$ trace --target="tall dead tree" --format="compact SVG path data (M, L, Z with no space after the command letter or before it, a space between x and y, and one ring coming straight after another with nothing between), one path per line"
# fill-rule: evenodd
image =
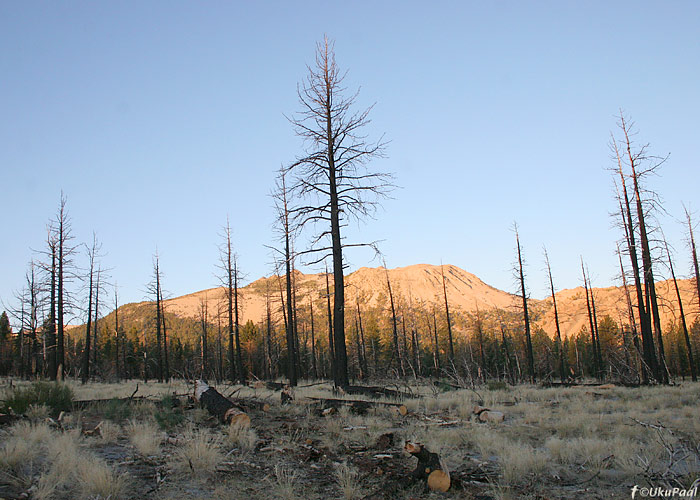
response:
M432 318L433 328L432 330L434 341L433 357L435 373L439 376L442 369L441 367L440 358L439 342L437 326L437 316L435 306L433 306L432 311ZM429 332L431 331L430 326L430 319L428 319L428 326Z
M632 342L634 346L636 355L635 359L641 359L642 367L642 371L648 371L648 367L645 366L645 362L643 356L642 348L639 341L639 334L632 304L631 294L630 294L622 258L622 252L618 243L617 248L617 254L618 254L624 293L628 312L628 319L631 331L632 338ZM635 362L634 370L637 370L637 363ZM639 371L637 371L637 378L639 376Z
M102 273L101 266L98 265L95 284L95 303L94 310L93 333L93 344L92 348L93 364L93 375L97 375L99 354L98 351L98 329L99 307L99 295L101 284L101 275Z
M62 380L65 372L65 315L70 303L66 289L66 284L71 281L73 266L72 258L76 251L76 247L71 245L73 239L71 223L66 206L67 200L63 193L61 193L59 208L54 222L55 242L57 249L57 282L56 286L57 302L56 318L57 322L57 378Z
M693 226L690 211L685 207L685 212L688 225L689 236L688 237L688 242L690 246L691 252L692 263L694 272L694 278L695 284L697 291L697 298L700 306L700 265L698 261L697 253L694 238Z
M326 291L325 296L327 300L328 337L329 352L331 363L331 374L333 379L336 380L336 362L334 345L333 326L333 318L331 306L331 294L329 282L329 274L327 266L325 272Z
M89 268L87 280L88 282L88 305L85 338L81 377L81 381L84 385L89 379L90 375L90 360L92 325L93 300L95 280L95 266L100 247L97 241L97 236L93 232L93 241L92 246L87 248L88 254Z
M643 330L652 330L649 326L649 316L655 333L658 351L655 376L661 383L669 383L668 369L666 363L653 268L653 259L650 238L651 227L648 223L652 212L656 205L656 194L645 191L642 186L643 179L656 171L668 159L653 156L648 153L648 144L637 148L631 138L633 124L628 122L620 112L618 125L623 136L618 148L618 141L613 138L613 143L618 163L618 167L625 197L627 193L623 163L629 170L629 177L631 181L635 206L636 226L629 221L627 225L628 236L638 232L644 282L644 303L647 316L644 320ZM632 210L627 196L626 209L631 220ZM625 151L623 162L620 153L620 149Z
M114 360L115 364L115 375L118 381L120 379L121 375L119 360L119 352L120 348L121 336L119 321L118 285L115 282L114 287L114 305L115 327L115 334L114 338L115 346L115 356ZM122 361L125 367L125 360L123 359Z
M581 266L583 278L586 301L591 337L591 343L594 365L594 374L597 378L601 379L601 369L600 358L598 350L598 345L596 337L596 331L597 327L595 323L591 302L591 297L592 293L589 294L589 286L583 259L581 257Z
M559 353L559 373L561 382L564 383L566 376L564 362L563 346L560 327L558 309L556 300L556 296L551 269L551 266L546 248L543 249L548 274L553 303L557 341L557 346Z
M444 267L441 263L441 274L442 280L445 311L447 327L448 335L449 357L450 363L454 365L455 356L454 355L454 347L452 329L452 324L449 309L449 305L446 286L446 280L444 272Z
M534 359L531 336L530 320L529 316L526 290L522 255L517 224L514 224L514 230L516 237L516 241L518 260L517 279L520 286L523 305L523 317L525 326L526 344L526 350L528 365L528 374L531 383L535 383L535 378Z
M644 293L641 282L640 271L636 245L633 219L622 161L615 138L611 141L617 160L617 172L620 177L620 189L618 197L620 207L621 223L624 229L625 243L631 264L633 280L635 289L642 341L643 360L642 365L642 380L644 384L649 383L650 377L654 378L658 372L657 363L651 326L651 318L644 299Z
M201 331L200 332L200 379L207 379L208 365L208 323L209 319L208 312L208 300L206 294L200 301L199 315Z
M284 261L285 275L286 307L286 319L285 324L286 328L287 360L287 377L291 386L297 386L299 376L298 369L299 365L298 358L296 323L295 319L296 315L294 310L295 303L293 295L293 270L295 257L293 253L292 242L294 229L292 223L289 202L289 191L286 180L287 172L281 168L276 183L276 189L273 195L277 212L277 226L282 237L284 248L282 253Z
M228 329L228 336L229 378L232 383L239 379L236 368L241 358L239 346L241 341L236 341L238 334L237 282L236 269L235 263L236 259L232 246L230 222L227 216L227 221L224 230L223 237L224 241L220 248L220 262L218 266L222 273L220 279L225 290L227 303ZM242 366L238 369L242 372Z
M161 313L162 334L163 346L164 369L163 370L164 380L169 383L170 377L170 369L169 358L168 339L166 326L165 303L162 287L162 280L159 284L159 298Z
M687 351L688 362L690 367L692 380L695 382L697 381L697 374L688 330L681 295L675 274L668 243L664 241L668 259L669 267L674 285L678 302L681 322Z
M345 74L340 71L335 60L333 43L326 38L317 47L314 66L308 66L308 76L298 88L298 96L302 111L290 120L297 134L304 140L305 154L290 165L287 170L296 176L291 190L302 200L309 200L309 203L301 203L292 210L298 227L324 227L313 239L307 253L323 255L316 262L332 257L334 281L333 329L336 366L334 384L346 388L349 384L345 332L344 268L343 249L352 246L343 242L341 229L349 218L363 219L372 216L376 208L378 197L386 193L390 177L386 174L368 171L367 164L371 159L381 156L385 145L382 141L369 143L363 131L368 124L370 108L360 112L353 112L357 92L347 97L343 82Z
M47 234L47 252L50 262L44 264L43 269L49 276L47 285L49 288L49 312L47 320L45 323L46 327L45 337L47 358L47 367L48 375L51 380L56 380L57 374L57 358L56 335L56 304L57 270L57 238L51 226L48 227Z
M159 382L163 382L163 362L162 339L162 323L161 319L162 309L161 284L161 273L159 263L159 256L157 251L153 259L153 280L148 287L150 292L155 295L155 303L156 309L155 313L156 317L156 349L157 377Z
M397 317L394 298L389 277L388 270L384 264L387 286L390 302L392 325L392 335L393 354L392 356L396 362L396 366L402 376L405 376L405 369L403 359L399 347L398 331L397 322Z

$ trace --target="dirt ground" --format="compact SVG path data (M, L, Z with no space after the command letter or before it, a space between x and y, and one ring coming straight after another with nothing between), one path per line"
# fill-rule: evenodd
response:
M50 418L48 408L35 408L0 429L0 498L83 499L331 499L335 498L404 499L434 498L457 499L596 499L631 498L632 487L690 487L700 475L700 384L686 383L670 387L625 388L610 386L542 388L532 386L460 389L429 382L396 388L407 395L402 399L335 394L327 383L294 389L292 401L282 405L281 391L262 387L216 386L250 415L251 427L227 426L196 404L186 383L143 386L130 401L136 380L111 388L105 384L76 388L74 411ZM446 493L430 490L424 480L413 476L418 460L405 451L405 442L419 443L440 457L440 468L450 475L451 488ZM475 404L504 414L503 422L481 422L475 412ZM370 401L369 406L320 400L328 399Z

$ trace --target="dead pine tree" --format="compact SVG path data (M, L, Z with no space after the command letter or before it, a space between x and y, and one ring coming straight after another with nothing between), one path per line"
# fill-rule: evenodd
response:
M681 322L687 351L688 362L691 370L692 382L697 382L697 374L688 330L683 305L681 295L675 273L668 244L664 238L664 243L668 259L669 267L674 285L678 302Z
M644 189L642 185L645 178L657 172L668 157L658 157L648 154L648 144L637 148L631 139L633 124L628 122L620 112L618 125L623 135L621 142L622 148L626 153L625 162L629 170L629 175L632 185L632 192L634 197L636 217L636 227L631 225L628 229L631 234L636 230L639 236L639 243L641 252L644 283L645 302L647 306L647 314L650 311L658 349L658 360L656 377L661 383L668 384L669 378L660 320L660 316L653 269L654 260L652 254L650 234L653 229L649 222L652 218L653 211L656 207L658 196L654 193ZM621 179L624 183L624 174Z
M393 349L392 358L395 359L397 371L402 377L405 377L405 368L399 347L398 331L397 322L397 317L394 298L389 277L388 269L386 267L386 263L384 263L385 274L390 303L392 326L392 345Z
M603 356L600 349L600 338L598 335L598 318L596 314L595 303L595 299L593 296L593 289L591 286L591 280L590 273L586 273L583 261L583 257L581 257L581 271L583 274L583 287L586 293L586 306L588 309L588 320L591 330L591 344L593 348L593 364L596 378L602 381L604 372L603 365Z
M159 262L159 256L157 251L153 258L153 277L146 289L155 297L155 316L156 338L156 375L159 382L163 382L164 378L163 369L163 355L162 332L162 321L161 317L162 311L161 280L161 272Z
M236 368L242 358L240 351L240 343L238 325L238 302L237 285L238 279L236 273L237 272L236 259L232 246L231 231L229 220L227 216L227 221L223 231L223 242L219 250L219 256L220 262L218 266L221 272L220 280L225 290L226 298L228 323L227 327L228 331L228 339L229 379L232 383L240 379L240 375L243 367L239 367L240 372L238 378Z
M86 328L81 375L81 381L84 385L90 378L90 360L92 325L93 301L93 296L96 289L95 284L95 269L96 261L99 257L100 245L98 244L96 236L94 232L92 246L87 248L89 267L87 279L88 285L88 304Z
M611 147L615 154L617 165L615 172L620 178L620 184L618 188L618 198L620 209L621 224L624 230L624 241L628 256L630 260L637 304L642 342L643 361L642 366L642 383L647 384L658 375L658 367L651 325L651 318L644 297L644 292L641 280L635 233L634 229L635 225L633 218L622 160L616 140L612 136Z
M329 280L329 273L326 265L325 274L326 291L325 296L327 300L328 338L330 361L332 378L336 380L336 365L333 330L333 318L331 304L331 295Z
M114 333L115 355L114 360L115 374L117 381L121 378L121 374L119 360L119 352L120 348L121 336L119 321L118 285L115 281L114 288L114 306L115 326ZM125 367L125 360L121 360L124 364Z
M280 234L283 244L283 250L272 249L281 254L284 263L286 300L282 296L282 303L286 305L286 318L285 323L287 351L287 375L290 386L295 387L298 383L299 369L297 342L295 303L293 295L293 270L295 257L292 244L295 228L292 223L289 202L289 191L286 179L287 171L280 169L276 182L276 188L273 195L277 212L276 228Z
M633 367L636 373L638 381L640 371L648 371L649 369L645 364L642 349L639 340L639 334L632 304L632 299L630 294L622 258L622 252L618 243L617 248L617 254L619 258L619 261L624 293L627 307L628 319L631 331L633 345L635 352L635 359L640 360L642 365L642 370L637 369L637 363L635 360L635 366Z
M208 309L208 299L206 295L202 298L200 298L199 311L200 329L200 368L199 366L200 379L206 380L208 371L208 324L209 320Z
M47 257L47 261L40 264L41 268L47 276L45 280L45 287L48 287L49 293L49 309L48 316L45 322L45 335L44 335L46 359L46 367L48 378L55 381L57 376L56 317L56 299L57 277L57 240L55 232L50 224L47 230L47 249L42 253Z
M518 267L516 271L516 278L520 288L523 306L523 318L525 327L526 343L526 351L528 366L528 375L531 383L535 383L535 378L534 359L531 336L530 319L528 309L523 263L521 247L517 223L512 226L516 236L516 244L518 260Z
M694 272L694 277L695 285L697 289L697 296L700 306L700 266L698 259L694 238L693 225L690 212L687 208L684 207L685 212L688 226L688 243L690 247L691 252L692 264Z
M341 232L349 218L364 219L374 214L378 198L383 197L391 186L387 174L369 171L367 167L370 160L382 156L385 144L382 140L369 143L363 130L369 123L370 108L359 112L353 110L357 93L347 96L343 82L345 74L336 65L333 43L326 37L317 45L315 61L308 69L307 77L297 89L301 111L290 120L297 134L304 141L305 154L292 163L286 170L295 177L290 189L301 202L291 210L297 227L321 230L312 238L311 246L303 253L322 255L313 262L320 262L331 256L334 279L333 332L336 365L334 383L340 387L349 387L348 364L345 337L345 291L343 250L352 246L367 246L367 243L351 244L344 242Z
M449 359L451 365L454 367L455 356L454 353L454 347L452 329L452 324L450 315L448 298L447 294L446 281L444 270L444 267L441 263L440 270L441 268L441 273L443 289L443 294L447 327L448 335Z
M161 313L162 338L163 346L163 358L164 362L163 373L165 382L170 382L170 370L168 340L168 336L166 326L165 301L162 288L162 280L160 280L159 287L159 298Z
M553 303L557 341L557 346L559 353L559 369L560 379L563 384L565 382L566 376L564 361L563 345L562 340L556 296L553 281L550 262L546 248L543 247L543 251L548 274Z
M56 307L57 335L56 360L57 364L56 379L63 380L65 372L65 316L70 308L71 302L65 286L74 278L74 265L73 258L78 248L71 244L73 238L71 221L66 207L67 199L61 191L59 207L53 225L54 235L57 252L56 260L57 264L56 289L57 301Z

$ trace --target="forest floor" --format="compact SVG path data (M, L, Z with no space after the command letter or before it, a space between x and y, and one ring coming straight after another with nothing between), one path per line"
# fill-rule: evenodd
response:
M415 396L400 400L335 394L328 383L294 389L292 401L282 405L280 390L222 384L215 389L239 404L250 415L251 427L223 425L192 400L193 387L185 383L161 384L130 381L117 384L79 384L70 382L76 402L72 411L51 418L47 407L32 406L23 416L0 426L0 499L235 499L443 499L629 499L634 487L689 488L700 476L700 384L687 382L668 387L623 388L609 385L547 388L532 386L503 387L496 384L466 390L429 382L394 388ZM411 476L418 460L403 449L406 441L420 444L440 457L440 467L452 477L452 487L445 493L430 490L425 482ZM505 414L504 422L480 422L473 410L477 404ZM318 401L325 398L377 401L368 408ZM326 416L321 410L332 406L336 409Z

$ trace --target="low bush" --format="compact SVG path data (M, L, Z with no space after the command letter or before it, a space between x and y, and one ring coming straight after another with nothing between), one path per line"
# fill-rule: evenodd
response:
M43 405L50 409L50 414L55 417L62 411L71 411L74 396L72 389L63 383L38 381L33 383L28 387L11 389L6 395L3 405L3 411L9 411L10 407L16 414L24 414L29 410L31 406L37 407Z

